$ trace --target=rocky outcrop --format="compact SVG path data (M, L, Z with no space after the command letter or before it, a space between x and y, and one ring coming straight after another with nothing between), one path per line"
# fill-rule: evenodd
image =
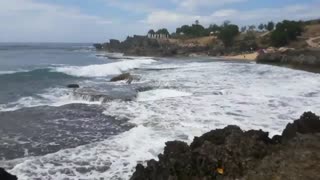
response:
M17 180L17 177L13 175L12 175L4 170L3 168L0 168L0 179L3 180Z
M277 64L283 64L296 65L307 66L320 67L320 50L316 50L306 49L304 50L290 50L282 52L280 51L275 52L271 53L262 53L257 57L257 61L258 63Z
M132 84L130 83L132 82L134 78L133 77L130 73L124 73L122 74L114 77L109 81L113 82L122 81L126 80L128 84Z
M209 47L205 46L197 46L183 47L164 39L160 40L156 39L151 39L145 36L134 36L132 37L127 37L126 41L121 42L117 40L110 40L108 43L100 44L100 46L96 44L95 46L97 50L104 50L109 52L113 52L124 53L124 55L141 56L151 56L160 57L183 56L188 56L193 53L209 55Z
M68 87L66 88L76 89L81 87L77 84L70 84L66 86Z
M223 129L214 130L194 139L190 146L183 142L167 142L163 154L159 154L159 161L152 160L148 161L147 166L137 165L136 170L131 179L132 180L198 180L221 179L232 180L237 179L241 180L288 179L320 179L320 175L317 173L320 167L320 152L318 151L320 147L320 122L319 117L309 112L304 114L301 118L293 123L288 125L284 131L282 136L276 136L270 140L267 132L253 130L245 132L236 126L229 126Z
M303 134L317 133L320 132L320 121L319 117L310 112L308 112L304 114L301 119L297 120L293 123L288 124L282 134L282 138L283 140L287 140L292 138L296 136L298 133Z

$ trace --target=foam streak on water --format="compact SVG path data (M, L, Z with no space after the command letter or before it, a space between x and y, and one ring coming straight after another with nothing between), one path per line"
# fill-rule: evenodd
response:
M148 66L149 70L137 70L136 73L141 73L141 81L159 89L139 93L136 101L112 101L105 104L105 114L120 118L128 118L136 127L122 134L115 136L104 141L66 150L40 157L33 158L17 165L10 172L18 175L21 180L34 178L49 179L61 179L65 178L74 179L129 179L137 163L153 158L157 159L157 154L161 153L165 142L171 140L182 140L190 143L193 138L211 130L233 124L238 125L245 130L252 129L262 129L270 132L270 135L279 134L288 122L291 122L305 111L310 111L320 114L320 75L316 74L271 66L252 64L217 62L206 62L202 63L192 63L179 66L172 64L175 69L171 69L166 65L167 70L153 71L149 69L159 69L159 64L152 64Z

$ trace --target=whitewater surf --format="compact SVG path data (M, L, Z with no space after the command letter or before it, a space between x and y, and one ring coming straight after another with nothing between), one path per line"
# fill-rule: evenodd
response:
M0 83L0 124L2 128L0 132L0 165L23 180L36 179L129 179L137 163L144 163L150 159L157 159L157 155L162 152L166 141L180 140L190 143L193 138L213 129L222 128L231 124L240 126L243 130L260 129L270 132L270 136L280 133L288 122L292 121L307 110L320 114L320 75L307 72L260 64L204 59L183 58L177 59L161 59L119 56L109 59L103 56L95 57L96 53L85 44L62 45L30 46L26 49L20 46L13 50L26 54L23 57L17 53L11 53L13 46L0 55L6 65L1 66ZM129 71L135 78L131 85L121 82L110 82L111 77ZM71 83L79 84L81 91L76 93L65 86ZM113 97L106 100L87 97L91 95ZM19 62L24 58L29 61Z

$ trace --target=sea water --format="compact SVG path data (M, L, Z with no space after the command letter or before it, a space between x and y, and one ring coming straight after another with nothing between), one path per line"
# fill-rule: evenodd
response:
M162 152L166 141L179 140L191 143L193 138L211 130L231 125L239 125L243 130L260 129L270 132L270 136L281 133L286 124L296 119L305 111L311 111L320 114L320 74L273 66L209 58L173 58L127 57L120 55L94 51L90 44L36 44L0 44L0 165L23 180L36 179L124 179L129 179L138 163L144 164L148 159L157 159L157 155ZM109 82L110 78L125 72L130 72L135 80L129 86L125 81ZM70 83L78 84L90 92L84 96L65 87ZM90 98L89 95L101 97L101 99Z

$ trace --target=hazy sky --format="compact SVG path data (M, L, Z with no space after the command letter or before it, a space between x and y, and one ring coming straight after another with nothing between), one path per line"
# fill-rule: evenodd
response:
M229 20L239 25L256 24L270 20L277 21L285 19L303 19L320 18L320 0L0 0L0 42L101 42L106 41L111 38L117 38L124 39L127 35L138 34L144 34L151 28L155 29L164 27L173 32L177 26L185 24L190 24L199 19L201 24L206 25L213 23L221 24L225 20Z

